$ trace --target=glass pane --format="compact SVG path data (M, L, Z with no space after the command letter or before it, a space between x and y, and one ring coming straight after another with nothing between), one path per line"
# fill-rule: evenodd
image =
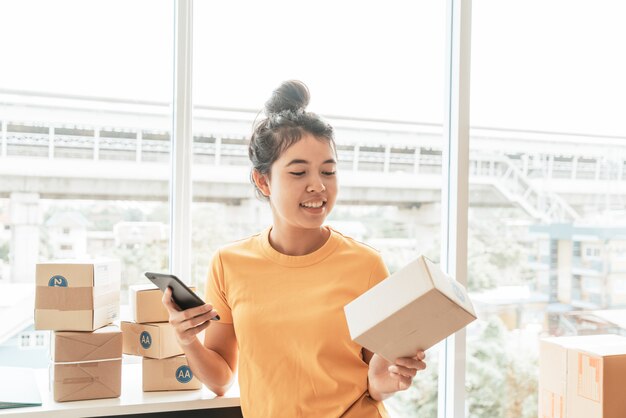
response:
M273 223L269 203L257 200L249 179L251 167L246 148L253 123L273 90L284 80L297 79L304 81L312 92L309 110L323 115L335 128L338 157L339 198L327 223L343 233L379 249L389 270L393 272L421 254L439 260L443 100L445 2L434 1L382 3L365 1L317 2L313 5L283 1L256 2L197 2L194 6L194 119L193 276L198 288L204 291L210 259L218 247L261 231ZM412 388L389 400L386 406L394 417L437 417L437 350L435 346L428 353L428 370L417 375Z
M538 341L541 337L606 333L625 334L621 326L626 295L623 272L624 250L623 226L625 189L622 182L626 152L625 93L626 60L621 52L626 33L623 23L626 8L621 2L604 0L596 2L543 1L507 2L480 0L473 2L472 55L469 244L469 288L480 318L468 329L467 368L467 407L469 418L538 417L538 409Z
M173 6L171 1L60 1L54 2L26 0L0 3L0 36L4 59L0 71L0 312L4 319L0 325L0 365L47 367L48 332L33 331L34 280L35 266L38 261L109 256L120 259L122 266L122 304L127 305L129 284L148 282L141 274L146 270L164 270L168 269L169 219L168 194L171 114Z

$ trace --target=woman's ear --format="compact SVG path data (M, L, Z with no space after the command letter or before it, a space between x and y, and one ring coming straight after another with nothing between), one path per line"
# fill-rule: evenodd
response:
M256 186L261 192L264 196L268 197L270 196L269 177L267 174L261 174L258 170L253 170L252 175L254 182Z

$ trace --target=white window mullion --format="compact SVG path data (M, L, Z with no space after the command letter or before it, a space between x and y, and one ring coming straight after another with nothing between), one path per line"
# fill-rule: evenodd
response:
M470 46L471 0L447 0L446 65L445 92L443 172L444 177L442 195L442 234L441 267L450 275L467 286L467 248L469 151ZM466 334L463 329L447 339L443 345L440 360L438 414L438 418L465 418L465 390Z
M191 213L192 183L191 174L192 152L192 18L193 0L175 0L174 80L172 138L171 145L171 167L172 173L170 181L170 271L186 282L191 282Z

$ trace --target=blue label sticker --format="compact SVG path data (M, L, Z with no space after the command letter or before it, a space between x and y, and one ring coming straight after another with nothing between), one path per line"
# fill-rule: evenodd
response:
M60 275L56 275L52 277L51 277L48 283L49 288L50 287L68 287L68 283L66 278Z
M152 341L151 335L146 331L143 331L140 335L140 343L143 348L146 349L150 348Z
M193 377L193 374L191 370L187 365L184 365L179 367L176 371L176 379L181 383L187 383L191 381Z
M450 281L452 285L453 290L456 296L464 303L465 301L465 296L459 285L453 280L451 279Z

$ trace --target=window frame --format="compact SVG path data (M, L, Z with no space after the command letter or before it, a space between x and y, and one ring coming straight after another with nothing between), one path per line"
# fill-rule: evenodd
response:
M469 165L469 125L471 0L446 0L446 36L445 53L446 61L443 93L445 97L443 146L442 229L441 265L444 271L466 286L467 282L468 189ZM191 279L191 225L192 181L191 170L193 138L192 121L192 66L193 0L174 0L175 14L174 43L174 76L170 194L170 271L188 283ZM465 418L465 390L466 334L464 329L444 341L440 356L439 373L438 418Z
M447 0L446 11L446 60L445 95L443 151L443 185L442 190L441 265L445 272L467 287L467 259L469 180L469 117L471 42L471 0ZM466 331L463 329L445 340L440 353L439 372L438 418L460 418L465 416Z
M193 158L192 100L193 0L174 0L174 67L172 133L170 160L171 165L170 188L170 273L176 275L189 285L191 281L192 248L191 231L192 179L191 170Z

